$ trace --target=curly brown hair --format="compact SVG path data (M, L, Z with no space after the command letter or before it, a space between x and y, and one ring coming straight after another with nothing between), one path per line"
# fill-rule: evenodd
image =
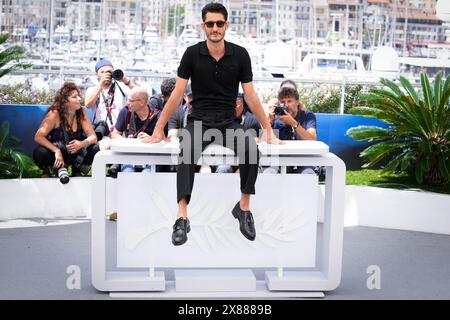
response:
M81 92L79 88L75 83L71 82L65 82L63 86L56 92L53 102L47 111L47 113L54 110L58 112L60 119L61 123L67 127L65 128L71 129L68 121L66 104L70 95L73 91L77 91L81 96ZM79 125L84 118L83 108L81 108L75 112L76 116L76 120Z

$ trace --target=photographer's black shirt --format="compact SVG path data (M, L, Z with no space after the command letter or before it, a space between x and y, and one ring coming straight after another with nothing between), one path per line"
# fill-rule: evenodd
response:
M127 122L129 110L127 105L120 111L115 127L115 129L121 132L125 132L127 128ZM134 120L134 127L137 132L146 124L146 119L142 120L135 113L134 116L130 115L130 122ZM154 117L152 118L143 132L147 133L148 135L152 135L157 121L159 117L160 113L159 113ZM132 125L130 125L130 130L127 134L131 135L135 134L134 130Z
M210 55L205 40L187 48L181 60L178 70L178 77L188 80L190 77L192 86L193 98L192 105L194 110L205 110L209 111L228 110L234 110L236 106L236 97L238 96L239 82L244 83L251 82L253 78L250 57L246 49L235 44L225 41L225 54L218 62Z

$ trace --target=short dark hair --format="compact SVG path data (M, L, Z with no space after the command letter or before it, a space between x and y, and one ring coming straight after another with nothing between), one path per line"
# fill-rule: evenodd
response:
M280 88L284 87L284 85L288 84L292 85L296 90L298 88L296 83L292 80L289 79L282 81L280 85Z
M161 92L163 96L168 97L170 96L175 87L176 81L176 79L174 78L170 78L164 80L161 85Z
M227 21L228 15L227 9L220 3L212 2L204 6L202 10L202 18L203 22L205 22L206 16L206 14L211 12L214 13L221 13L224 17L225 21Z
M285 98L295 98L298 102L299 98L299 94L297 90L293 88L289 87L283 87L279 90L278 95L278 100L281 100Z

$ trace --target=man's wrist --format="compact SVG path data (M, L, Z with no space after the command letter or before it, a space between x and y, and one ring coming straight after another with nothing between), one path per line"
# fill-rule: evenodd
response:
M124 81L124 84L128 86L131 82L131 80L130 79L126 79L129 81Z
M162 126L157 123L155 126L155 131L164 131L164 126Z

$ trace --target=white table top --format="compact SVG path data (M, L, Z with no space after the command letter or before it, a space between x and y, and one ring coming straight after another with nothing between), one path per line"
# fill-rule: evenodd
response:
M264 155L323 155L329 153L329 146L320 141L314 141L300 140L298 141L284 141L286 144L278 145L272 145L264 142L258 144L260 152ZM120 153L135 153L158 154L178 154L180 150L178 140L170 142L161 142L153 144L143 143L138 139L113 139L111 142L111 150ZM217 145L212 144L207 147L203 153L203 155L234 155L234 152L230 149Z

